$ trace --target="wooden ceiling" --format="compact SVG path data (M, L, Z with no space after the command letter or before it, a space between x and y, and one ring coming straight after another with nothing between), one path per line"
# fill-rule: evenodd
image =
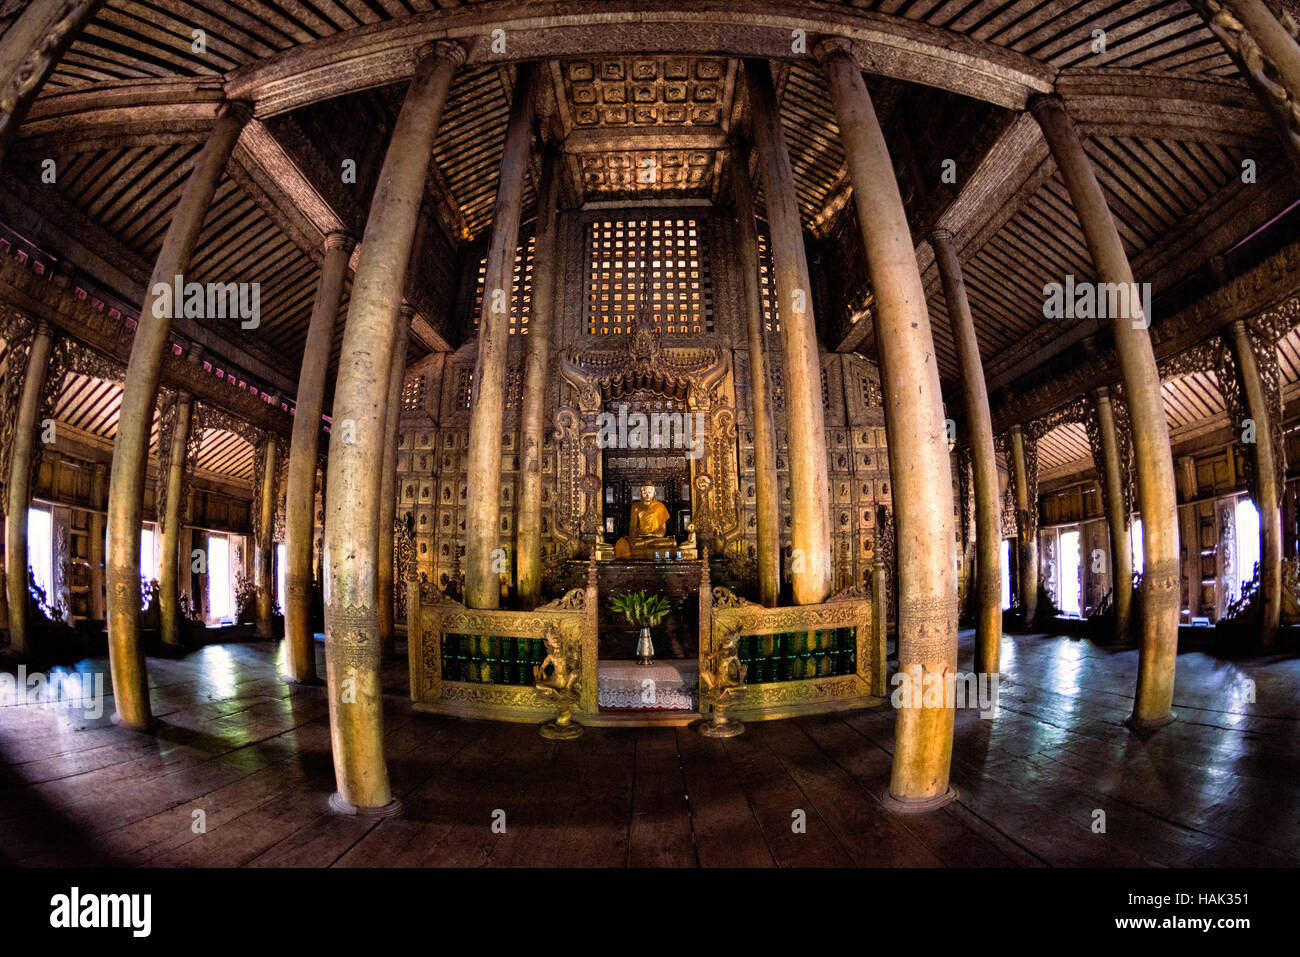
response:
M1212 372L1194 372L1162 381L1162 397L1172 442L1176 444L1193 433L1228 426L1226 406L1216 375ZM1083 425L1071 423L1052 430L1040 439L1038 449L1039 472L1044 475L1085 472L1093 469L1092 454ZM1288 402L1300 394L1300 328L1296 328L1277 343L1278 365L1284 401Z
M950 384L958 375L945 307L923 233L959 207L975 166L1002 146L1025 165L1015 189L964 214L956 230L987 375L994 386L1011 384L1082 333L1042 319L1043 285L1068 275L1091 276L1090 258L1062 182L1040 141L1017 147L1014 112L954 93L868 72L868 82L891 148L923 263L940 375ZM571 203L722 199L729 135L742 124L745 106L738 59L722 55L614 54L594 53L550 61L545 121L563 137ZM1158 297L1220 250L1208 247L1228 212L1242 211L1242 236L1280 210L1296 191L1289 171L1264 120L1189 119L1148 128L1079 95L1080 128L1139 278L1151 276ZM124 83L146 88L171 78L221 78L307 45L322 50L342 34L452 13L532 15L552 7L515 0L267 0L110 0L57 67L41 98ZM1244 94L1233 63L1185 0L878 0L787 4L782 9L821 16L884 15L945 32L955 48L968 41L1031 60L1080 86L1131 71L1144 90L1163 75ZM219 330L231 343L256 342L296 377L316 280L311 250L249 176L228 176L220 185L195 258L194 277L262 283L262 326ZM58 196L148 268L203 134L188 127L176 135L64 138L56 155ZM457 72L429 166L447 232L464 243L489 231L514 75L513 65L478 61ZM324 182L344 156L357 159L360 183L335 206L345 224L366 208L405 86L380 78L353 92L259 120L292 151L290 125L308 132L322 165L301 164L327 202L339 196L338 184ZM799 207L806 229L822 238L852 213L839 134L821 72L807 59L773 63ZM1259 163L1258 181L1273 183L1267 200L1255 201L1239 175L1247 157ZM950 190L927 181L940 161L961 155L959 182ZM526 184L524 221L533 219L532 177ZM331 367L342 342L339 321ZM1188 395L1173 407L1196 407ZM199 30L205 51L192 49Z
M489 5L451 0L110 0L63 60L51 81L59 86L164 76L212 76L258 61L274 53L355 28L445 8ZM1233 75L1236 69L1195 12L1183 0L1086 0L1079 2L1044 0L843 0L842 6L896 16L967 35L973 39L1022 53L1061 69L1081 64ZM1094 30L1106 30L1106 51L1093 53ZM192 49L195 29L205 32L206 51L199 54Z

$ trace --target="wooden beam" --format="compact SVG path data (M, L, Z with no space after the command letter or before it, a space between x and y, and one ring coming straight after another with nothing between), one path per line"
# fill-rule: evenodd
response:
M1030 94L1051 91L1056 71L1033 57L914 20L822 3L792 7L769 0L737 9L719 5L684 5L676 0L577 0L559 5L512 0L485 8L480 5L416 14L394 22L371 24L288 49L236 70L227 76L227 95L256 102L258 116L273 115L344 94L406 80L412 75L416 49L436 38L458 39L470 46L468 64L601 55L625 55L628 50L661 50L714 55L721 49L740 57L793 58L793 31L802 30L810 39L826 33L854 40L856 57L863 70L946 89L1009 108L1023 108ZM491 32L504 29L508 42L505 57L492 53Z
M1155 323L1150 330L1156 360L1180 353L1204 340L1235 320L1251 318L1275 308L1300 315L1300 303L1295 296L1300 288L1300 241L1286 246L1251 269L1166 319ZM1100 386L1113 386L1117 380L1117 360L1113 350L1109 349L1080 360L1069 369L1022 393L1003 400L993 411L995 433L1003 431L1012 424L1036 418Z
M1026 113L1017 117L1001 135L979 164L954 201L940 216L936 225L952 233L959 258L965 260L981 248L1030 199L1055 167L1045 163L1049 152L1037 123ZM833 349L839 352L863 351L872 354L872 322L860 318ZM916 244L916 255L928 298L939 289L940 279L928 241Z
M54 283L8 257L0 258L0 303L30 319L44 319L69 336L120 363L124 373L131 354L133 332L124 323L96 310L69 290ZM162 385L187 392L195 398L223 410L256 426L286 436L291 435L293 416L246 391L218 379L187 358L167 352L164 356L160 381Z

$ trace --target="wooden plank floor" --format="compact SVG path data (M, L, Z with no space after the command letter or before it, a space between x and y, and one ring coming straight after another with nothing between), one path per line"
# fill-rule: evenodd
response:
M270 642L209 646L182 660L150 659L149 674L159 734L145 737L113 727L111 699L98 719L64 708L16 703L0 709L0 863L11 865L244 866L848 866L1295 865L1300 861L1300 662L1281 658L1228 661L1193 652L1179 656L1175 724L1141 737L1121 726L1131 710L1136 656L1061 637L1018 636L1007 639L999 712L990 720L969 709L958 712L952 777L960 800L930 815L901 817L886 813L878 799L889 778L895 713L889 708L750 725L745 735L724 741L704 739L687 728L600 728L573 742L546 742L532 726L466 721L410 711L404 660L385 666L387 752L394 789L406 803L404 816L377 822L335 816L326 807L333 783L326 704L320 689L292 689L279 681L281 647ZM106 661L91 658L77 669L106 673ZM962 632L962 666L969 664L971 634ZM1106 832L1093 830L1100 810Z

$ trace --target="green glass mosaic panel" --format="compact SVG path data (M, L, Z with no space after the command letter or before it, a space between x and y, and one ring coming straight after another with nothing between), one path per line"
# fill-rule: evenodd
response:
M500 685L531 686L535 683L534 666L541 664L546 656L545 643L542 639L478 635L444 634L442 648L442 680Z
M760 684L853 674L856 670L856 627L841 628L742 636L739 647L739 660L747 667L746 684Z

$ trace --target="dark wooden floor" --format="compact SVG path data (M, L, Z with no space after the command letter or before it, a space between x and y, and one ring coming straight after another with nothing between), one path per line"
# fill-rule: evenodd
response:
M78 712L30 705L0 708L0 863L25 865L266 866L492 865L681 866L754 865L1294 865L1300 862L1300 661L1268 658L1229 662L1192 652L1178 658L1177 723L1142 738L1121 726L1131 709L1137 656L1064 638L1020 636L1007 640L1000 712L991 721L959 711L952 777L961 799L927 816L897 817L885 812L877 797L888 781L894 721L892 708L751 725L744 736L723 742L702 739L688 729L590 729L578 742L548 743L529 726L464 721L410 712L403 661L386 668L388 757L395 790L406 803L406 815L376 823L335 816L326 810L333 783L324 692L290 689L276 679L281 648L271 642L207 647L182 661L150 660L154 708L164 724L155 738L112 727L108 715L89 721ZM193 833L196 809L206 813L206 834ZM497 810L505 811L505 834L491 830ZM806 834L791 829L796 811L806 815ZM1097 809L1105 813L1105 834L1092 830ZM963 633L962 666L970 660L970 633ZM1245 700L1248 678L1255 682L1255 703ZM81 667L103 671L98 658Z

